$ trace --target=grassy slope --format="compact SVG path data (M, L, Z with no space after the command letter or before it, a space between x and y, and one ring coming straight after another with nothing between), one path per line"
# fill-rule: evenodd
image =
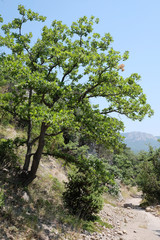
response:
M86 222L68 214L66 209L64 209L62 201L62 194L64 190L64 181L67 181L67 172L70 166L66 166L63 159L56 159L50 156L45 156L42 160L38 172L37 177L33 183L27 188L21 188L12 183L13 177L11 177L7 169L0 169L0 235L0 239L30 240L39 239L46 239L50 236L50 239L78 239L79 234L82 230L95 231L93 230L101 231L104 225L109 228L110 226L103 221L99 220L99 223L94 223ZM5 137L21 135L24 133L15 131L12 127L6 129L1 127L1 136ZM24 155L24 149L20 149L20 154Z

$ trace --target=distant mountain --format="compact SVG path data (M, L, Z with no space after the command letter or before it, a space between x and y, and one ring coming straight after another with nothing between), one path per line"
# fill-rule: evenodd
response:
M125 140L124 141L127 146L127 147L131 148L131 150L137 153L138 152L142 150L144 151L148 151L149 150L149 146L152 146L154 148L159 148L160 146L160 142L157 141L160 137L156 136L154 136L151 134L140 132L127 132L122 134L125 138Z

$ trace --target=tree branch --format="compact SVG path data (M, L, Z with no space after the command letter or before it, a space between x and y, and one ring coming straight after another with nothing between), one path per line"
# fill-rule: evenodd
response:
M30 145L32 146L39 138L41 136L39 136L37 137L31 141Z
M65 129L62 129L62 130L56 133L48 134L46 132L45 136L49 137L52 136L56 136L65 131Z
M63 83L65 79L66 76L69 75L78 64L79 63L75 63L70 70L67 71L62 78L61 83Z
M66 129L62 129L62 130L56 133L49 134L45 133L46 138L47 137L51 137L52 136L53 137L58 135L64 131ZM32 145L41 137L39 136L35 138L34 138L30 144Z
M59 62L57 62L57 63L51 66L50 67L48 71L47 78L48 78L52 70L59 65Z
M47 107L52 108L54 104L54 102L52 103L47 103L45 99L44 98L44 94L42 97L42 101Z
M52 108L56 101L57 102L59 100L60 96L60 94L56 93L55 94L52 100L54 101L51 103L47 103L45 99L44 100L45 94L42 95L42 100L41 100L47 107Z
M117 113L123 115L127 115L129 113L125 112L120 112L122 111L117 109L113 109L108 111L102 112L99 113L102 114L106 114L113 113Z
M80 102L85 98L87 94L97 87L97 86L101 84L103 82L99 82L101 83L98 83L93 86L89 88L83 93L81 95L79 99L78 98L78 102Z
M114 96L112 97L117 96L121 95L121 93L116 93L118 94L105 94L91 95L87 96L87 98L98 97L111 97Z
M87 94L93 90L105 81L106 80L103 80L101 81L98 81L98 83L89 88L83 93L81 95L78 101L79 102L80 102L85 98ZM100 79L102 75L109 67L104 68L101 72L100 74L99 72L99 80L100 80Z

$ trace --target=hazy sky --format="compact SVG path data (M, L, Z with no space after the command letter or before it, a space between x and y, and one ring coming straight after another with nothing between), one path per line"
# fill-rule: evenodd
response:
M160 0L120 0L122 1L114 0L55 0L9 0L0 0L0 12L6 23L18 15L17 6L21 4L47 17L46 23L49 27L54 19L61 20L69 26L72 22L85 15L89 17L92 15L101 19L95 30L101 34L109 32L112 36L114 40L113 47L122 53L127 49L130 53L130 58L125 64L125 69L124 76L128 76L132 73L136 72L141 75L142 78L140 84L143 88L144 92L147 96L148 100L155 112L154 116L151 118L145 118L142 122L127 120L129 119L119 116L124 122L126 127L125 132L136 131L140 131L149 133L160 136L160 83L159 79L160 63ZM40 35L41 24L33 24L29 30L33 32L36 36Z

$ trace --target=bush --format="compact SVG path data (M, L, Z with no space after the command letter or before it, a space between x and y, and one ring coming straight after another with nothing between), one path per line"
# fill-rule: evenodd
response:
M77 166L78 167L76 172L72 174L69 175L69 181L66 185L66 190L63 194L63 198L65 206L69 209L70 213L71 213L78 216L80 218L84 218L82 219L88 220L92 218L94 214L96 214L102 209L103 203L102 199L102 195L105 189L107 189L106 185L109 184L113 183L113 178L105 169L104 165L102 161L94 157L87 158L89 159L84 158L79 159Z
M7 139L1 139L0 142L0 168L10 168L15 167L13 168L17 167L17 159L18 159L16 154L14 152L15 144L14 146L14 141L10 139L6 140Z
M92 214L97 213L102 209L102 199L99 192L95 190L94 183L93 185L92 181L89 176L88 176L83 173L77 173L69 177L69 183L66 184L66 191L63 195L65 203L65 205L69 210L71 214L77 215L81 218L85 219L89 219L92 215Z
M150 204L156 203L160 203L160 148L159 150L153 151L150 150L150 153L147 154L143 156L143 162L141 166L141 171L138 177L138 178L137 182L139 187L143 192L145 198L148 202Z

